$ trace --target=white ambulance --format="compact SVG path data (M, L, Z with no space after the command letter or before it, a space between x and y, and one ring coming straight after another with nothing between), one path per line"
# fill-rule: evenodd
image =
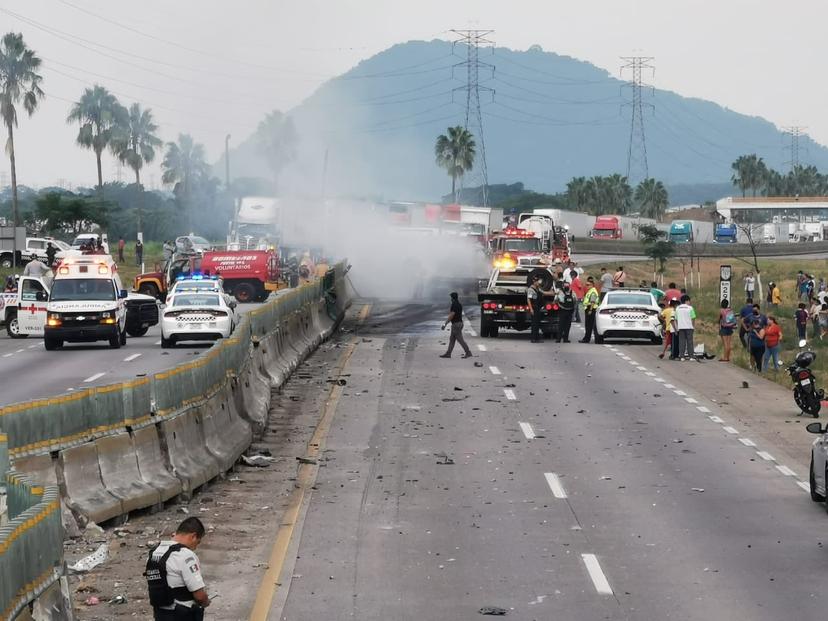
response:
M46 324L44 328L44 345L47 350L53 350L62 346L66 342L93 342L105 339L113 349L126 344L126 300L128 293L123 287L116 264L109 255L83 255L66 258L59 266L50 290L46 310Z

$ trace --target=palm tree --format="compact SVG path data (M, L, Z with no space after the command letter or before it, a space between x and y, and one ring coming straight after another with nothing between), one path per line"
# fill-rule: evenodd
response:
M588 197L587 188L587 179L584 177L574 177L571 181L567 183L566 197L569 204L575 211L584 211L587 206Z
M641 182L636 188L634 196L635 200L638 204L643 215L654 218L659 222L663 214L669 203L668 193L662 182L652 178L648 178Z
M756 196L757 191L763 188L765 182L768 174L768 170L763 160L755 154L739 156L737 160L732 163L731 167L734 172L732 179L733 184L741 190L743 198L748 190L752 190L753 196Z
M435 160L438 167L445 168L452 181L452 194L457 201L456 180L467 172L472 170L476 153L476 144L471 133L462 126L447 127L447 134L441 134L437 139L435 146Z
M7 129L8 137L6 144L6 151L10 160L12 192L12 217L15 228L19 223L18 199L14 142L14 128L18 126L17 105L21 104L28 115L32 116L44 94L40 86L42 78L37 72L42 60L24 44L22 34L6 33L0 41L0 115ZM16 261L16 244L13 255Z
M96 156L98 183L99 192L103 189L101 154L110 144L117 127L125 125L128 113L124 107L120 105L116 97L101 86L95 84L94 88L86 88L79 101L73 105L67 118L67 123L78 122L80 127L76 142L81 146L93 150Z
M267 115L259 125L254 138L257 151L264 157L273 177L274 189L278 188L278 178L281 172L295 157L296 153L297 134L293 120L277 110Z
M178 198L182 198L187 219L188 231L191 229L192 219L191 199L194 188L201 182L209 177L209 166L206 162L206 157L203 145L194 142L193 138L188 134L180 134L177 143L173 142L167 143L167 150L161 165L163 170L162 182L174 186L174 192Z

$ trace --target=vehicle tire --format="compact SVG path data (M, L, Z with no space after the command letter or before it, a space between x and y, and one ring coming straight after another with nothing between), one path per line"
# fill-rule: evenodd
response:
M481 338L488 338L489 336L490 324L487 322L481 321L480 326L480 330L479 330Z
M62 347L63 343L61 340L52 338L44 337L44 346L47 351L52 351Z
M253 286L249 283L243 282L236 286L233 292L234 296L239 303L248 303L253 301L256 296L256 292Z
M141 337L145 335L148 331L150 327L143 327L137 328L127 329L127 333L132 337Z
M109 339L109 346L113 349L117 349L121 347L121 333L117 333Z
M527 286L531 286L533 281L536 276L540 276L541 280L541 289L548 290L553 286L553 278L551 273L547 269L538 267L531 270L527 276Z
M174 338L165 338L162 334L161 341L161 346L165 349L173 347L175 345L175 341Z
M495 325L491 325L489 329L489 337L492 338L497 338L499 330L499 326Z
M827 499L825 496L818 493L816 489L813 454L812 453L810 464L810 494L812 501L817 502L823 502Z
M20 330L17 313L15 313L8 315L6 321L6 329L7 333L10 338L15 339L25 338L29 335L25 334L21 334Z
M155 284L149 283L144 283L139 286L138 293L151 296L157 299L159 298L159 291Z
M603 344L604 340L604 337L596 333L595 333L594 337L596 345L597 344Z
M663 338L661 337L655 337L655 336L651 338L653 344L658 345L662 345L663 343Z
M11 256L5 256L1 258L0 259L0 267L5 268L7 269L12 267L13 265L13 261Z

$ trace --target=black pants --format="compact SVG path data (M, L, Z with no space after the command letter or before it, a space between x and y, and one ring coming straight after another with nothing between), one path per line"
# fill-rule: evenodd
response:
M585 334L583 340L585 342L590 342L592 335L595 331L595 324L596 314L595 310L585 310Z
M679 344L680 344L678 331L672 333L671 344L671 348L670 359L678 359L680 355L679 351Z
M557 342L565 341L569 343L570 333L570 329L573 317L574 310L562 309L559 314Z
M748 347L747 339L746 336L747 332L743 325L740 325L739 330L739 338L743 347L746 348Z
M188 607L177 604L174 610L168 610L157 608L153 608L154 616L154 621L202 621L204 618L204 609L199 606Z
M531 321L531 340L536 341L540 340L540 330L541 310L539 305L532 314Z
M750 353L754 363L757 371L761 372L762 368L762 364L763 358L765 352L765 348L764 344L759 346L755 346L751 345L750 349Z

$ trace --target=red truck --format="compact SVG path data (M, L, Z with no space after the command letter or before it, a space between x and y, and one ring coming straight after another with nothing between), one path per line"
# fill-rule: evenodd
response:
M622 239L622 230L618 216L597 216L593 228L589 233L589 237L596 239Z
M235 297L240 302L264 301L271 292L289 286L282 277L278 254L273 250L237 250L233 251L208 251L203 254L187 253L174 255L164 266L162 271L136 275L134 283L134 290L164 300L171 285L177 278L191 274L207 274L219 276L222 280L224 290Z

